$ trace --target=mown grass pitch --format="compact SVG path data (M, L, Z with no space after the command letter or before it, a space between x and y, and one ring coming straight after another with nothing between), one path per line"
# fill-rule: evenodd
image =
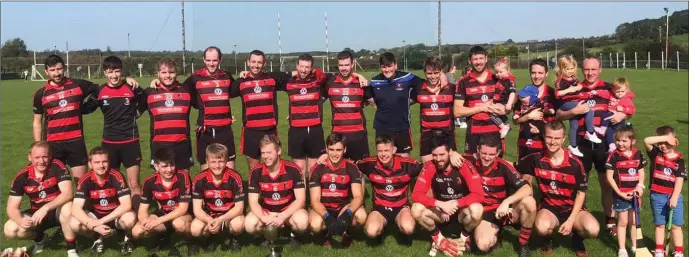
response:
M670 125L674 127L681 142L679 149L683 154L689 155L688 126L688 73L671 71L621 70L605 69L600 76L608 82L619 76L626 76L631 82L631 88L636 94L637 113L631 120L637 132L637 147L643 148L641 139L652 134L657 126ZM6 200L9 187L14 176L27 162L26 155L28 145L32 142L31 123L31 98L36 89L43 86L44 82L25 82L21 80L3 81L0 87L1 97L2 133L0 138L2 142L1 154L2 168L1 193L2 202ZM428 235L417 226L417 232L412 247L399 246L393 237L387 237L383 245L376 247L370 247L358 237L349 249L326 249L313 245L305 245L298 249L293 249L288 246L284 249L284 256L426 256L429 248ZM598 239L585 241L591 256L617 256L617 240L602 232ZM102 113L98 111L84 117L86 141L89 148L99 145L102 131ZM589 209L599 221L603 223L597 174L594 170L591 174L586 204ZM502 248L494 251L486 256L516 256L513 247L518 238L518 232L511 230L505 233ZM643 232L648 239L646 243L652 248L653 227L651 210L647 207L649 203L646 193L642 213ZM139 121L144 163L149 162L149 122L148 115L143 115ZM285 93L279 93L280 111L279 133L286 147L288 123L285 119L287 110L287 99ZM265 256L268 250L255 245L248 245L239 254L225 253L218 250L213 254L202 253L198 256L230 255L235 256ZM418 158L419 119L417 105L412 107L412 128L415 147L411 155ZM573 256L573 252L568 249L570 242L569 238L557 237L556 242L555 256ZM516 126L507 139L508 150L505 158L511 161L516 160ZM63 239L48 245L50 249L38 256L65 255ZM32 247L32 241L8 241L2 236L1 248L23 246ZM248 172L245 157L238 155L236 167L247 183ZM110 240L104 256L119 256L119 240ZM515 70L519 89L529 82L528 70ZM79 249L82 256L88 256L91 239L79 238ZM374 112L373 108L367 108L366 113L368 119L369 141L374 143L372 121ZM324 127L326 131L330 130L330 110L329 103L325 103ZM241 115L240 99L232 99L233 114L239 119ZM233 125L237 149L242 124L237 122ZM465 130L457 129L457 146L463 146ZM139 257L147 256L148 252L144 247L138 247L132 256ZM142 180L153 171L145 164L142 168ZM140 82L145 88L152 78L139 78ZM8 219L2 203L2 222ZM186 256L186 248L178 242L178 247ZM198 165L191 170L192 175L199 173ZM197 115L195 109L191 115L193 123ZM368 78L372 78L374 72L365 72ZM370 195L367 194L367 207L370 208ZM532 256L541 256L535 248ZM249 237L244 237L243 244L249 243ZM420 71L414 71L417 75L424 76ZM374 153L374 146L370 145L371 153ZM28 198L23 203L28 207ZM687 245L687 236L685 232L685 245ZM483 254L471 254L468 256L477 256ZM283 157L287 158L285 148ZM686 185L683 194L687 193ZM100 83L105 81L95 80Z

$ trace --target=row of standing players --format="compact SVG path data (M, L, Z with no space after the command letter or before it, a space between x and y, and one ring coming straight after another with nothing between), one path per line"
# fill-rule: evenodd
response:
M504 114L504 107L491 103L496 90L505 89L498 78L485 69L485 53L479 48L472 49L471 61L474 71L463 77L457 87L447 87L439 68L439 60L428 60L426 67L427 82L412 75L396 71L394 56L385 53L381 58L381 75L374 77L369 88L363 90L355 83L358 77L345 75L342 70L351 72L351 55L341 54L340 76L328 77L317 72L311 75L309 58L300 58L297 78L290 81L290 75L260 72L263 58L262 53L256 52L247 60L252 72L244 78L234 81L217 68L219 49L210 47L203 55L208 68L199 71L180 86L174 78L174 63L161 63L159 77L162 87L144 90L142 99L134 109L149 110L152 117L152 153L161 148L174 147L177 168L188 168L192 162L189 142L188 113L190 105L200 109L197 135L200 146L216 141L230 149L228 157L233 160L234 145L231 134L227 138L227 128L232 120L227 99L232 96L242 96L245 125L243 130L241 151L255 162L260 155L258 140L267 134L275 135L276 111L275 91L282 86L290 98L290 111L289 154L296 160L313 162L323 152L313 145L323 145L323 133L320 124L320 95L329 96L333 107L333 132L344 134L355 141L357 132L362 132L365 141L365 119L361 110L365 103L366 91L373 96L371 102L377 105L374 127L377 134L391 134L399 152L411 151L408 103L410 94L421 104L422 130L421 142L422 158L429 159L432 149L430 137L445 135L454 143L451 121L452 113L470 117L470 126L467 131L467 152L474 152L480 138L487 134L494 134L500 130L491 114ZM80 123L73 119L57 116L71 111L75 116L94 108L84 108L67 102L90 91L92 87L75 80L76 87L65 90L73 82L68 79L62 80L50 73L57 65L46 62L46 69L52 81L67 82L61 85L50 82L37 93L38 107L34 104L35 113L42 113L42 104L46 102L48 118L48 141L59 141L51 144L55 156L81 148L66 136L80 136ZM106 115L103 144L117 160L111 161L111 165L119 166L138 150L140 161L140 154L135 122L133 129L124 127L128 122L108 121L108 117L122 117L123 107L136 103L136 90L120 86L118 77L109 85L104 85L91 94ZM548 67L531 65L532 81L542 89L539 95L544 98L551 92L543 90L550 87L541 87ZM348 140L348 153L368 151L360 142ZM527 139L520 143L520 157L524 148L544 147L541 142ZM323 91L318 86L325 81L327 90ZM328 82L341 85L339 87L327 87ZM545 72L534 72L533 67L545 69ZM74 167L75 161L68 158L67 163ZM214 67L217 73L213 76L209 73ZM305 171L306 162L298 168ZM134 135L121 135L129 130ZM206 151L197 151L197 157ZM62 92L45 92L49 89ZM227 76L224 81L218 75ZM80 154L69 154L72 158ZM132 177L128 171L131 186ZM54 116L51 124L50 113Z

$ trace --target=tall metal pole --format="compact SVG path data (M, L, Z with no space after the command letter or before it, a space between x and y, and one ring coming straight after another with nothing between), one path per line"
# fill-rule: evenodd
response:
M553 57L557 58L558 54L557 56L558 50L558 43L556 40L555 45L555 56Z
M182 24L182 56L183 70L183 74L186 74L186 63L185 54L186 50L185 39L185 29L184 10L184 2L181 2L182 7L181 5Z
M403 40L403 56L404 64L404 68L405 72L407 70L407 66L406 51L406 42L407 41Z
M326 55L326 71L329 72L329 51L328 32L328 27L327 12L325 12L325 37Z
M237 57L236 44L234 44L234 50L233 48L234 56L234 60L235 70L235 74L238 74Z
M130 45L130 33L127 33L128 45L128 58L131 58Z
M664 8L666 16L666 38L665 57L665 67L667 67L668 57L669 51L668 53L669 39L669 10L668 8Z
M586 58L585 49L585 38L582 38L582 61L583 63L583 59Z
M283 71L282 51L281 46L281 40L280 21L280 15L278 12L277 16L277 20L278 36L279 58L280 57L279 61L280 65L280 71Z
M662 43L662 26L658 26L659 39L659 43Z
M66 64L67 68L66 72L66 76L69 76L69 51L68 42L66 42Z
M442 56L441 50L442 48L441 37L441 3L442 2L438 1L438 55L441 60Z

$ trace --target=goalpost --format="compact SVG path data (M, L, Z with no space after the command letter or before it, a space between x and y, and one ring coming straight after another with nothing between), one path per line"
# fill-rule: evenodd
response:
M297 60L299 56L284 56L280 57L280 71L286 71L291 69L296 70ZM325 71L327 70L326 65L327 60L327 56L312 56L314 60L313 67L314 68L319 67Z
M36 59L36 53L34 50L33 55L33 64L31 67L31 75L30 80L33 81L47 81L43 75L40 73L45 70L44 64L37 64Z

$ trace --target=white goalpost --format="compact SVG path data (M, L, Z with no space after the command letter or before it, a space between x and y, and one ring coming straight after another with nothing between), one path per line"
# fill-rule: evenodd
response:
M47 81L41 72L45 70L44 65L45 64L37 64L36 59L36 53L34 50L33 55L33 64L31 67L31 75L30 80L33 81Z

